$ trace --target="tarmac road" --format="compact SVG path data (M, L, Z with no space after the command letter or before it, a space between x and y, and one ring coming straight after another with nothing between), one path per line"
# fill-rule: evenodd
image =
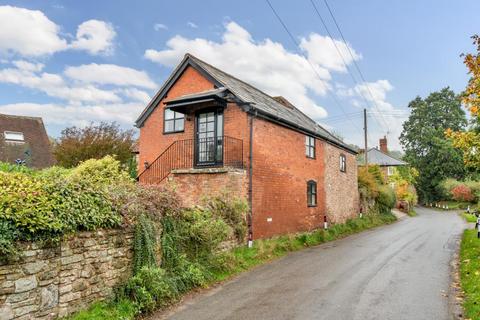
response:
M447 213L421 208L417 217L404 219L392 225L382 227L343 239L297 252L243 274L219 287L205 292L188 299L167 314L157 315L152 319L193 320L242 319L266 319L270 320L291 319L416 319L440 320L452 318L449 306L450 262L458 246L458 241L466 225L458 215L452 212Z

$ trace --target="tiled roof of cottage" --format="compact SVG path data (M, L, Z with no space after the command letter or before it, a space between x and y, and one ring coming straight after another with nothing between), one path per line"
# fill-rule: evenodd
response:
M174 75L182 69L182 65L190 63L193 67L200 68L207 74L217 82L218 90L228 89L232 94L255 110L272 119L283 122L293 127L306 131L311 134L322 138L353 153L357 153L356 150L333 135L326 130L316 122L290 103L285 98L281 98L289 103L287 107L279 97L274 98L260 90L245 82L197 58L190 54L186 54L184 59L147 107L136 122L137 127L141 127L146 119L167 91L171 81L175 78ZM185 98L185 96L178 98Z
M37 168L44 168L53 165L55 161L53 156L50 142L43 123L42 119L38 117L31 117L0 114L0 161L15 163L16 160L24 160L26 165Z
M394 158L391 156L381 151L376 148L372 148L367 151L369 165L370 164L376 164L380 166L403 166L407 165L407 163L398 159ZM363 164L363 159L360 164Z

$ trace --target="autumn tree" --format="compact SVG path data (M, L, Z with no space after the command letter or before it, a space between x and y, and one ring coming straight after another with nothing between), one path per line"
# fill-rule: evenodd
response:
M465 131L458 131L453 128L447 128L446 135L452 139L454 146L458 148L463 152L463 156L466 166L476 173L480 172L480 38L477 34L472 37L477 52L473 54L464 54L464 64L468 67L468 72L471 76L468 82L466 89L462 95L462 102L471 115L469 130Z
M115 122L110 123L102 122L97 124L92 123L88 126L81 128L75 126L64 129L54 145L54 154L60 166L69 167L73 167L77 165L81 162L92 158L99 159L107 155L113 155L123 164L127 167L133 156L132 150L135 140L135 134L133 130L124 130Z
M439 199L441 195L438 186L443 179L450 177L461 179L465 176L462 154L458 149L454 148L451 141L444 136L444 132L448 127L456 131L464 130L467 122L465 113L462 108L459 97L449 88L445 88L438 92L434 92L424 99L417 97L407 105L411 111L409 118L403 125L403 130L400 137L400 141L405 152L404 160L417 170L419 174L415 183L420 199L425 202Z

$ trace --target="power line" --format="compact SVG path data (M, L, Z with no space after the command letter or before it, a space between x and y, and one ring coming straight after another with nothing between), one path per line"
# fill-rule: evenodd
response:
M335 17L329 5L327 0L323 0L326 6L341 37L343 42L347 48L348 51L352 58L352 60L356 69L360 76L360 77L365 85L369 94L372 99L372 101L376 108L380 113L380 114L385 123L386 122L382 115L374 97L371 91L367 81L366 81L360 68L355 59L351 50L350 46L348 46L347 42ZM389 129L388 126L387 124L387 129Z
M313 0L310 0L316 14L320 20L334 46L342 61L345 68L349 74L355 84L358 86L359 84L353 73L350 69L346 61L336 43L331 32L330 31L325 21L319 11ZM371 105L361 90L357 91L363 99L367 105ZM344 43L348 50L351 55L353 62L355 62L355 58L348 45L345 40ZM383 123L388 132L389 128L388 124L382 116ZM366 82L363 81L367 87L367 91L371 93ZM381 127L383 125L375 118L374 118ZM376 103L372 95L371 95L373 103Z
M275 16L280 23L283 27L296 47L296 51L307 61L314 72L318 78L322 81L324 80L320 77L320 76L315 68L309 59L299 50L300 46L298 42L292 34L284 22L278 14L269 0L265 0ZM341 110L346 116L348 119L348 116L343 107L340 103L336 94L333 90L332 93L333 93L332 97L333 97L335 102ZM351 119L350 120L352 124L357 130L362 131Z

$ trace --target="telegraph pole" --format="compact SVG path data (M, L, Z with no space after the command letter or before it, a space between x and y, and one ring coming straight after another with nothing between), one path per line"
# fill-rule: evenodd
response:
M364 152L365 166L368 167L368 157L367 153L368 149L367 128L367 111L365 107L364 109L364 144L365 150Z

